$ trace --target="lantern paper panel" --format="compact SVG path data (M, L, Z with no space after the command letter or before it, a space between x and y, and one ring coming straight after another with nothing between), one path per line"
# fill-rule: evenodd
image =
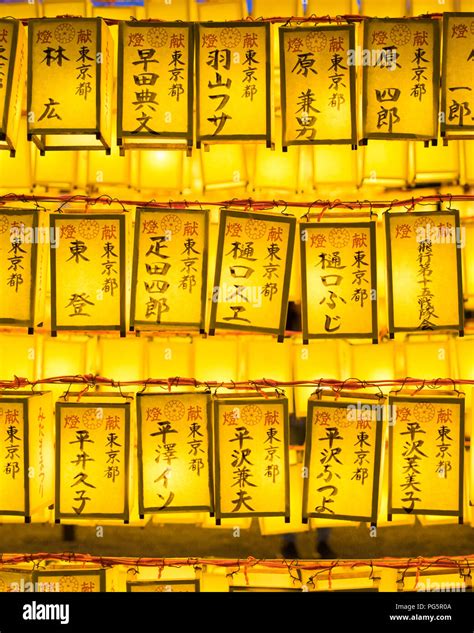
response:
M43 244L50 244L53 249L56 245L54 238L44 225L43 218L36 210L25 210L5 208L0 210L0 324L19 327L28 327L31 333L35 325L42 320L44 310L45 270L46 259Z
M266 141L267 146L271 146L271 112L270 24L251 22L213 22L199 24L196 28L197 104L197 144L224 141Z
M54 444L51 394L47 392L17 392L3 392L0 396L0 425L2 448L0 455L0 516L15 517L23 517L28 524L37 515L39 520L53 501L54 461Z
M51 327L53 334L59 330L120 330L121 335L125 336L125 216L116 214L51 214L51 228L59 235L58 246L51 251Z
M418 514L448 516L457 516L462 523L463 513L464 410L464 398L460 396L437 397L426 397L411 395L391 395L389 399L393 423L389 428L389 465L388 518L393 514Z
M7 593L30 592L36 589L33 584L31 578L31 572L20 565L8 566L0 565L0 593Z
M130 402L113 394L100 394L100 396L82 396L80 402L61 400L56 403L56 494L55 513L56 523L66 518L80 521L84 519L119 519L129 523L130 469ZM70 394L71 399L76 394Z
M109 28L101 18L54 18L29 21L28 114L28 139L34 141L42 154L48 150L61 150L84 149L91 150L104 149L110 152L112 121L113 60L113 43Z
M448 138L474 139L474 100L472 96L474 89L474 74L472 68L472 63L474 59L474 13L443 13L443 47L441 109L443 116L441 120L441 136Z
M385 213L386 243L387 247L389 328L391 337L397 332L409 332L439 330L454 330L463 333L463 304L459 213L456 209L437 212L423 212Z
M283 129L282 138L283 149L289 145L324 143L348 143L353 145L357 144L355 89L355 64L348 65L348 52L355 49L355 25L342 25L337 27L327 26L315 27L279 28L280 42L281 90Z
M303 521L307 521L309 517L376 522L377 518L381 452L384 411L384 402L382 398L360 394L348 395L336 400L325 400L314 396L309 399L308 406L305 459L306 477L304 481L303 504Z
M216 520L218 524L221 518L241 517L284 516L288 523L290 516L289 493L289 470L288 457L289 447L288 416L288 400L283 397L250 397L246 394L235 394L231 397L222 398L218 396L214 399L214 416L216 480Z
M55 565L56 569L40 570L33 570L32 575L32 579L33 583L40 583L44 587L49 587L49 591L72 593L79 593L84 592L89 593L102 592L106 592L106 570L98 568L84 569L84 565L76 569L71 569L71 566L63 566Z
M119 29L117 132L118 143L124 149L137 147L142 149L151 148L191 149L193 141L193 111L194 36L193 25L179 22L134 22L120 22Z
M460 570L456 572L434 566L430 566L429 570L399 570L397 574L397 592L411 592L415 591L419 592L472 591L472 579L468 564L466 567L466 575L462 575L462 560L460 560Z
M305 590L319 592L378 592L380 580L379 570L375 571L372 565L367 564L367 568L336 567L329 571L300 570L301 577Z
M166 512L214 512L213 488L212 437L210 396L206 394L184 393L158 394L148 393L139 393L137 397L138 421L139 512L141 516Z
M387 19L369 19L364 22L364 45L363 56L370 55L370 59L362 59L363 69L363 135L365 139L436 139L438 127L439 87L439 23L436 19L416 20L389 18Z
M282 342L286 323L288 301L296 222L295 217L264 213L246 213L225 209L221 211L210 322L210 335L214 334L215 329L227 329L263 332L277 334Z
M20 21L10 19L0 20L0 150L9 150L12 157L14 157L17 145L21 119L23 92L26 75L26 36L24 27Z
M375 343L378 339L377 314L377 300L375 221L367 222L337 223L302 223L299 225L301 253L303 341L307 342L313 338L343 337L348 338L372 338Z
M127 582L127 592L199 592L199 581L175 580L164 581L147 581Z
M138 208L136 213L130 327L137 329L193 328L204 331L207 292L209 211L196 209L176 210L167 209L157 210Z

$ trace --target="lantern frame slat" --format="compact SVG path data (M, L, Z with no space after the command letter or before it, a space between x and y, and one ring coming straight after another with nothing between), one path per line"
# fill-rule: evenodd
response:
M334 514L327 514L308 511L308 504L310 481L309 472L310 474L312 442L313 412L314 407L340 408L352 404L348 401L343 403L335 401L320 399L316 397L311 397L308 401L308 411L306 421L306 441L304 460L305 471L309 475L304 479L303 490L303 523L307 523L309 518L316 518L346 521L352 521L369 522L373 525L377 525L377 519L379 500L382 454L383 420L375 420L376 427L375 434L374 459L373 464L374 474L372 490L372 503L370 516L358 515ZM344 397L352 399L352 403L356 400L379 400L378 396L370 394L354 393L356 394L341 394Z
M162 209L154 209L150 207L137 207L135 218L134 244L132 260L132 277L130 303L130 330L147 331L161 331L169 329L186 327L187 328L199 329L200 333L205 333L209 256L209 210L205 209L174 209L170 208ZM196 322L188 321L168 321L157 323L150 321L146 321L136 318L137 291L139 256L140 231L142 216L147 213L151 214L161 214L165 215L170 213L178 215L192 214L193 215L202 216L204 221L204 245L202 253L202 276L200 320Z
M440 82L440 23L435 19L422 19L414 18L409 21L419 26L428 25L433 26L433 64L432 69L433 79L432 83L433 87L433 113L432 126L433 134L426 135L415 133L409 133L395 132L391 133L383 132L371 132L367 133L366 127L366 122L368 98L368 78L369 66L363 63L362 74L362 134L363 138L359 141L359 145L366 145L368 139L398 140L402 139L407 140L422 140L426 142L432 141L433 146L437 144ZM383 24L399 23L404 21L404 18L384 18L374 17L364 21L363 32L363 48L371 51L372 47L368 42L369 29L371 25L376 22Z
M474 13L454 12L443 12L442 57L442 76L443 80L441 83L441 112L445 114L440 125L440 135L442 138L456 140L472 140L474 137L474 124L466 125L461 127L457 125L449 125L446 121L447 84L448 48L449 18L462 18L474 20Z
M195 57L196 91L196 148L201 149L202 142L206 144L223 142L246 142L265 141L267 148L272 147L272 120L273 116L272 95L273 70L271 66L271 54L272 40L269 22L243 21L221 22L207 22L195 22L196 34L194 38L196 49ZM249 28L261 28L265 34L265 88L266 92L265 125L265 134L220 134L216 136L211 134L201 135L201 115L200 54L201 28L234 28L232 27Z
M213 401L215 465L215 481L216 525L220 525L223 518L246 517L284 517L287 524L290 520L290 481L289 448L289 417L288 413L289 409L288 400L286 397L281 397L280 402L283 406L283 412L284 416L283 425L283 458L285 469L285 477L284 481L285 495L285 509L283 512L279 511L271 511L265 512L261 511L229 512L222 512L221 507L221 481L220 466L221 462L219 446L219 405L242 405L242 400L249 399L253 405L264 404L268 404L274 401L258 395L244 394L234 394L230 396L216 396Z
M386 245L387 287L389 335L392 340L397 332L419 332L424 334L435 331L454 331L458 332L460 337L464 336L464 316L461 249L457 246L456 251L457 285L458 291L458 307L459 321L457 324L439 325L435 325L428 330L423 330L418 326L414 327L396 326L395 322L394 307L394 282L392 260L391 229L390 222L391 218L407 217L407 212L397 212L385 211L384 214ZM459 235L460 227L460 218L459 211L454 209L449 209L440 211L412 211L408 214L423 217L424 216L434 216L438 213L441 215L449 215L453 217L455 225L456 235Z
M139 392L137 395L137 436L138 482L138 494L139 514L141 518L151 514L158 517L161 513L200 512L208 512L210 516L214 516L215 506L214 483L213 439L212 410L212 402L210 397L203 393L194 395L207 396L206 408L207 422L206 428L208 443L207 455L209 472L208 479L208 483L210 504L203 506L195 506L191 505L183 506L170 506L164 508L160 506L145 506L144 500L143 453L143 423L141 407L141 399L145 398L160 396L189 396L194 394L187 392L172 392L172 394L166 394Z
M85 150L89 151L104 150L107 155L111 155L111 131L112 113L111 108L108 117L108 124L109 128L106 139L106 131L102 129L102 119L104 115L102 105L104 100L103 89L104 85L105 61L98 63L96 59L95 98L95 118L96 122L94 128L59 128L49 129L38 127L31 130L29 118L27 137L29 141L33 141L40 152L40 156L44 156L46 151L62 151ZM32 112L33 88L33 28L35 24L47 26L47 24L60 23L67 21L85 22L94 26L96 34L96 54L104 54L104 46L111 46L111 52L108 73L110 75L108 87L112 98L113 86L112 70L113 64L113 42L108 26L102 18L88 17L81 17L77 18L36 18L29 21L28 38L28 64L27 87L27 112ZM75 145L49 145L47 137L52 137L50 142L54 142L54 136L88 136L96 140L97 144Z
M31 247L31 277L30 300L30 317L26 320L20 320L3 317L0 313L0 324L16 327L28 327L28 334L33 334L34 330L37 307L36 303L37 294L40 290L38 282L38 271L41 267L39 250L37 240L28 245ZM39 214L38 210L6 208L2 209L0 206L0 215L4 214L8 217L9 215L32 216L32 227L34 230L39 228Z
M63 519L68 520L74 519L80 523L85 519L98 519L102 520L115 519L123 520L124 524L128 524L130 520L130 492L131 442L131 407L130 402L91 402L57 401L55 413L56 429L56 453L55 458L56 472L54 513L55 511L55 523L59 524ZM124 412L124 466L124 486L123 513L100 513L86 512L79 515L72 512L61 512L61 410L70 408L100 408L105 410L122 408ZM117 394L98 392L94 394L83 394L83 398L89 395L95 399L105 397L113 397Z
M351 107L351 134L350 138L342 139L334 139L316 138L312 140L307 139L299 140L288 140L286 134L286 120L287 110L286 87L285 53L284 42L284 34L288 32L301 33L341 31L348 31L349 37L349 49L355 50L355 28L354 24L343 24L336 26L290 27L279 27L279 34L280 74L281 98L282 142L283 152L289 146L296 145L351 144L354 149L357 145L357 111L356 88L356 74L355 65L351 64L349 67L349 75Z
M302 237L307 229L324 227L329 229L354 228L360 228L369 229L370 235L370 257L371 277L370 282L371 286L370 290L377 290L377 262L376 239L376 222L372 220L366 222L336 223L332 222L328 223L323 222L319 223L300 223L300 251L302 306L302 327L303 343L306 344L312 339L353 338L371 338L374 344L378 343L378 299L371 300L372 310L372 328L370 332L360 333L345 332L341 333L313 333L309 330L308 315L308 294L306 256L307 240L303 240Z
M121 155L128 149L175 150L179 149L186 150L189 156L193 145L194 119L193 109L194 101L194 54L195 46L194 42L195 28L193 23L175 21L169 22L151 21L119 22L117 73L117 144L120 148ZM123 71L124 67L122 50L124 45L124 26L136 28L149 28L155 26L166 29L177 28L188 30L188 45L187 68L188 73L187 88L187 97L188 119L186 132L158 132L154 135L146 131L137 133L123 129L123 115L124 81ZM153 140L158 138L171 141L170 142L160 143ZM133 139L143 138L143 142L133 142ZM185 142L178 142L181 138Z
M392 501L393 469L394 467L393 456L394 434L394 424L389 425L388 448L388 496L387 509L388 519L390 522L392 514L401 514L443 516L453 516L459 518L459 524L463 524L464 519L463 515L464 511L463 501L464 497L464 448L465 426L465 401L464 397L431 397L417 396L416 394L400 395L389 394L389 406L396 405L403 402L412 403L440 404L451 405L455 404L459 406L460 419L459 424L459 469L458 492L458 510L437 510L415 507L411 513L407 513L404 508L393 508Z

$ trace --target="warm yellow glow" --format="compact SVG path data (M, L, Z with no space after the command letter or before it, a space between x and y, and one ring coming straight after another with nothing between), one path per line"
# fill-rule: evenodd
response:
M209 512L213 511L211 466L209 453L211 446L209 396L205 394L151 394L144 393L138 395L138 454L140 515L182 511L187 512L205 511Z
M0 20L0 27L2 31L1 56L2 64L2 70L0 84L0 149L7 149L11 151L13 156L17 146L26 73L26 60L27 54L25 29L21 23L10 19Z

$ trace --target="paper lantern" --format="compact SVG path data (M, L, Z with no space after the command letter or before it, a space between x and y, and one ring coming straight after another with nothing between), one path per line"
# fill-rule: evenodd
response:
M79 401L68 401L77 397L78 393L71 393L56 402L56 490L55 519L58 524L64 519L78 521L85 519L120 519L125 523L129 523L130 469L130 401L115 394L103 393L95 395L84 394Z
M463 563L466 563L466 559L459 559L460 571L454 571L444 568L433 566L426 566L430 569L415 569L399 570L397 580L397 592L435 592L472 591L472 579L468 563L466 566L466 574L462 575Z
M193 356L194 349L192 344L193 338L177 336L168 338L161 337L157 337L148 342L145 350L147 374L149 376L156 376L160 375L171 376L190 376L194 375Z
M0 565L0 593L34 591L35 589L31 581L31 571L20 565Z
M346 186L354 188L358 185L360 178L359 174L358 157L358 153L348 151L347 147L335 145L318 145L313 148L313 183L316 188L322 185L327 185L331 187L331 192L336 187Z
M67 18L31 20L28 27L29 47L28 88L28 138L36 144L42 155L46 151L80 149L110 151L111 139L113 72L113 43L109 28L101 18Z
M166 148L191 150L193 141L193 59L194 45L192 24L179 22L132 21L119 23L119 30L117 130L118 143L123 151L130 148L152 149Z
M451 376L454 372L454 363L451 357L451 346L450 341L439 337L434 337L440 340L417 342L410 340L403 344L403 351L405 358L406 376L422 377L424 379L435 379L441 376Z
M462 337L463 331L463 312L459 213L456 209L444 211L423 211L396 213L384 212L386 233L388 280L389 332L392 339L395 332L409 332L437 330L456 330Z
M303 586L307 591L322 592L378 592L380 580L379 570L375 570L371 564L367 563L367 568L359 566L356 562L353 567L347 566L338 567L337 565L329 570L300 570Z
M215 273L210 320L210 335L214 334L216 328L270 333L278 335L280 342L283 339L286 321L296 219L290 216L262 213L246 213L225 209L221 211Z
M121 337L125 335L125 216L116 214L61 214L51 214L51 228L58 237L58 246L51 251L51 326L53 337L58 330L120 330Z
M285 568L281 569L276 568L271 570L263 566L255 565L251 567L246 567L244 571L229 569L228 574L229 592L285 592L302 591L301 583L299 579L299 570L295 570L291 572Z
M302 294L302 308L303 340L307 343L310 338L329 338L333 337L356 338L371 338L375 344L378 339L377 314L375 222L300 223Z
M24 28L19 20L3 19L0 22L0 150L10 150L10 156L14 157L17 144L20 126L23 92L26 75L26 38Z
M133 569L128 570L126 584L126 592L155 592L159 593L180 592L201 592L201 578L202 574L201 569L185 568L187 567L175 569L171 567L159 568L146 567L144 568L139 568L138 573Z
M457 516L462 524L463 516L463 470L464 448L464 398L460 395L449 394L439 395L432 397L421 396L410 393L403 395L390 394L389 401L392 423L389 427L389 478L388 515L389 521L392 514L418 514L448 516Z
M0 395L0 427L2 446L0 454L0 517L22 517L26 523L30 523L34 515L44 513L53 502L53 427L51 393L45 392L4 391Z
M187 328L204 331L207 294L207 266L209 212L205 210L152 209L138 208L135 223L135 237L132 282L130 328L140 330L154 330Z
M364 48L362 53L363 75L363 139L407 139L436 140L438 127L439 87L439 22L434 19L419 19L411 20L396 18L369 19L364 22Z
M0 260L2 264L0 268L0 324L28 328L29 333L33 333L33 329L42 320L44 308L45 271L46 261L42 247L44 243L53 245L55 243L36 210L25 210L5 208L0 208Z
M351 144L354 148L357 143L355 89L355 64L348 65L348 53L355 50L355 25L285 28L280 29L281 105L283 124L282 143L284 152L289 145L332 143Z
M284 516L288 523L290 516L289 498L288 429L288 400L283 397L252 397L247 394L235 394L231 397L214 397L215 462L216 492L216 524L220 523L221 518L264 516Z
M441 109L444 116L441 120L441 136L447 138L470 139L474 138L474 101L472 94L474 83L472 68L474 40L474 30L473 26L474 13L454 13L444 12L443 17L443 45Z
M396 371L396 362L399 358L402 350L397 349L397 343L391 341L389 342L384 342L376 346L368 344L354 344L350 346L351 359L350 368L351 366L350 375L355 376L365 381L392 380L396 377L399 377L399 372ZM410 373L402 375L414 375Z
M79 566L64 566L54 565L55 569L39 570L33 570L32 575L32 582L37 586L49 587L49 591L72 593L80 592L93 593L106 591L106 570L92 567L85 569L83 565Z
M381 140L371 140L371 143L361 149L362 157L362 184L380 187L385 187L385 186L402 188L407 185L409 178L409 142L405 141L389 144Z
M220 381L238 380L243 377L241 369L242 353L242 342L241 337L231 336L220 336L216 338L205 338L196 337L193 339L194 359L194 375L200 380L222 382Z
M307 522L309 517L364 521L369 521L375 525L377 519L381 450L382 434L384 414L384 398L367 394L352 394L348 392L337 399L324 399L314 396L309 399L308 406L305 457L305 474L303 498L303 521Z
M248 183L246 155L244 146L240 145L220 145L216 144L209 147L209 151L204 151L199 153L201 164L203 187L204 192L219 189L224 189L240 187L245 187Z
M414 143L414 176L411 184L416 186L422 184L432 183L439 186L438 183L458 183L460 179L460 154L459 141L453 141L447 146L440 145L435 147L424 147L422 144Z
M38 353L40 345L39 337L32 337L28 335L12 335L12 333L0 334L0 376L11 379L14 376L27 376L34 380L39 377L37 369L37 365Z
M208 394L181 393L161 394L139 393L137 397L138 425L139 510L140 515L168 512L213 512L212 436L210 402Z
M269 148L271 144L271 85L270 62L270 24L262 22L211 22L197 24L196 56L197 76L197 148L202 142L209 143L224 141L265 141Z
M8 193L13 190L18 193L30 193L33 186L32 149L33 149L27 139L26 124L26 117L22 116L20 123L20 129L14 159L6 152L0 152L0 191L3 190L2 193Z

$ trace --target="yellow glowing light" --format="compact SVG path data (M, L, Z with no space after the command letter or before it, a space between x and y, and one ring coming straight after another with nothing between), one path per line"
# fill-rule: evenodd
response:
M2 54L2 78L0 82L0 150L10 150L11 156L15 156L20 126L22 103L26 73L26 41L25 30L20 21L10 19L0 20L0 28L2 32L2 44L1 48Z

